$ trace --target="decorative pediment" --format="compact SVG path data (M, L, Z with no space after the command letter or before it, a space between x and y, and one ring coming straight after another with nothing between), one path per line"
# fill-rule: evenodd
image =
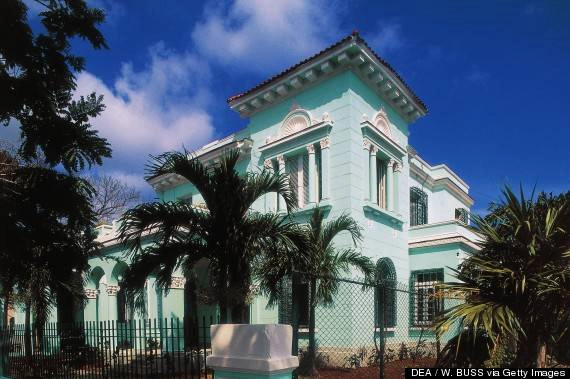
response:
M321 117L321 119L314 119L308 111L298 106L295 102L290 111L283 120L277 132L274 136L267 136L265 140L265 144L262 149L267 146L273 144L296 138L305 134L314 132L317 129L324 127L330 127L334 122L328 113L324 112Z
M373 120L373 125L381 132L388 137L392 139L391 127L391 123L386 112L383 107L377 112Z
M299 109L292 110L285 118L280 128L279 133L279 138L285 137L298 132L309 127L313 124L311 117L308 111L298 108Z

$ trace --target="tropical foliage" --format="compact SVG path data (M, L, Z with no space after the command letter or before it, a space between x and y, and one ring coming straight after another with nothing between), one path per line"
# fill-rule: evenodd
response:
M486 343L477 342L478 347L487 347L492 362L496 353L513 358L504 365L544 367L547 350L555 355L557 345L569 339L568 326L570 315L570 194L555 196L542 193L535 199L526 199L522 190L518 197L507 187L503 192L505 201L491 206L491 211L485 218L474 217L475 224L483 238L481 249L468 258L456 272L456 277L462 282L446 285L443 290L461 294L465 299L464 303L448 310L436 327L440 335L451 329L458 327L467 331L453 340L454 348L445 350L450 354L457 354L461 350L473 348L462 344L477 340L477 336L482 335L486 338Z
M181 270L187 278L191 276L196 263L201 260L207 260L212 297L220 304L222 322L246 322L247 305L251 289L251 267L255 256L280 246L291 246L295 231L294 225L286 221L282 215L270 213L263 214L252 210L254 202L270 193L276 193L284 199L289 210L296 203L285 175L264 170L257 173L240 174L238 170L239 151L233 150L225 153L218 163L209 166L185 152L170 152L156 157L149 166L147 179L160 176L178 175L193 185L203 199L203 207L181 202L152 202L142 204L126 212L121 220L120 233L122 241L128 246L132 262L124 277L123 286L140 307L144 302L143 290L146 279L152 275L156 276L157 285L167 290L175 271ZM155 241L151 246L143 247L146 234L152 234Z
M339 291L339 281L334 279L348 273L353 269L362 273L368 281L374 280L375 266L369 258L362 255L355 248L362 238L361 229L356 221L349 216L344 214L327 222L324 221L324 212L322 208L316 206L308 223L299 225L299 238L292 239L296 247L292 249L287 246L278 250L278 254L273 253L260 256L255 271L256 276L261 292L269 296L269 306L275 306L282 297L286 295L283 291L283 280L292 280L296 277L295 273L301 273L308 278L309 304L309 342L307 366L300 368L312 376L316 373L315 360L316 352L315 329L315 310L317 305L332 305L334 301L334 295ZM348 234L352 243L350 247L338 247L333 241L342 233ZM293 293L293 299L298 298L299 294Z
M80 275L88 269L88 259L98 252L97 246L93 241L94 216L90 206L91 188L87 182L75 176L63 174L49 168L20 162L3 150L1 155L2 177L0 184L0 228L3 232L0 242L0 282L3 289L6 303L17 299L25 305L27 323L29 328L30 314L34 314L38 340L41 340L42 328L53 307L62 299L76 298L79 303L83 297L83 283Z
M18 299L25 304L27 336L30 335L30 318L33 311L38 329L36 334L40 340L44 322L59 299L82 298L81 274L88 269L87 261L97 250L93 235L94 219L91 207L92 187L77 175L80 170L103 163L101 159L112 156L109 144L92 129L89 120L104 111L101 95L90 94L85 97L76 95L76 73L82 70L85 63L82 57L74 55L71 48L71 41L76 38L84 39L95 49L106 48L105 40L97 28L104 19L102 10L88 7L84 0L35 1L37 8L42 9L37 16L42 25L32 28L27 5L21 0L0 1L0 34L7 37L0 40L0 122L20 128L21 144L15 152L3 149L0 159L0 231L0 279L6 304ZM26 353L31 354L31 338L25 338Z

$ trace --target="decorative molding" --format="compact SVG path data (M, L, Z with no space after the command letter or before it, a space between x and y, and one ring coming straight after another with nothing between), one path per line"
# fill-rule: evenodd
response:
M271 159L266 159L264 162L264 167L267 169L273 169L273 163Z
M309 154L314 154L315 152L315 146L312 144L310 144L306 146L306 148Z
M470 247L475 250L480 250L481 247L479 245L463 236L459 236L455 237L451 237L438 239L427 240L423 241L411 242L408 244L410 249L416 248L429 247L449 244L456 243L461 243L466 245Z
M378 130L392 140L391 123L388 116L388 115L385 110L382 106L375 116L373 122L373 124Z
M96 299L99 293L99 290L95 289L90 289L86 288L85 290L84 288L85 297L88 299Z
M331 138L327 137L320 140L320 145L321 149L325 149L330 147L330 139Z
M186 283L186 279L185 277L173 276L171 280L170 288L173 289L184 289Z
M366 139L363 139L362 145L364 150L370 150L371 146L372 146L370 140Z
M401 173L402 171L402 166L404 165L396 161L394 164L393 169L394 172Z
M324 122L333 123L333 120L331 118L329 113L328 112L324 112L321 118L322 122Z
M120 287L116 285L108 285L107 288L107 292L108 296L116 296L120 289Z

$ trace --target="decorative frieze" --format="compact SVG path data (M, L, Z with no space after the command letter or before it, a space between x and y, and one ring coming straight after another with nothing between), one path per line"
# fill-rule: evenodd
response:
M107 292L108 296L116 296L120 289L120 287L116 285L108 285L107 288Z
M99 290L95 289L86 289L88 288L84 289L85 297L88 299L96 299L99 293Z
M321 140L320 141L320 145L321 149L325 149L330 147L330 139L331 138L327 137Z
M170 288L173 289L184 289L186 282L186 278L184 277L174 276L171 281Z

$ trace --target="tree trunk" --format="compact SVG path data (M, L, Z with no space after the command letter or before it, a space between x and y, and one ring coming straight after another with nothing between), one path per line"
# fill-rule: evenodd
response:
M315 363L316 359L316 346L315 327L316 323L315 321L316 299L316 279L311 277L310 284L310 301L309 305L310 309L309 314L309 338L308 355L307 357L309 360L307 367L307 373L312 376L314 376L318 374Z

